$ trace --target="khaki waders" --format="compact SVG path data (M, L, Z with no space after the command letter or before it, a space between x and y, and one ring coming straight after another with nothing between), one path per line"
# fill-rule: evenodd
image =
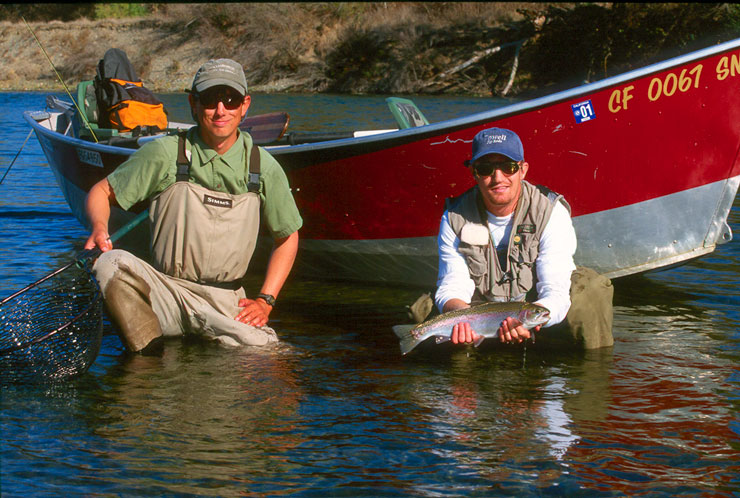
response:
M259 180L257 176L256 190L252 188L253 170L250 166L250 192L235 195L212 191L189 181L189 163L184 163L178 156L178 181L152 199L150 210L152 266L123 250L112 250L100 256L94 267L96 277L100 283L108 310L120 329L126 346L133 351L140 351L160 336L176 336L185 333L200 334L217 340L226 345L246 345L261 346L278 340L275 332L269 327L256 328L233 319L241 310L237 302L246 296L240 282L245 274L256 244L260 220ZM259 148L253 147L250 162L259 164Z

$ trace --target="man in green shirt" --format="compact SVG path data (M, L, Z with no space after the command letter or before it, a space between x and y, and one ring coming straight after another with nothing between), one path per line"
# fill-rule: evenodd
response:
M145 354L159 350L162 337L194 333L213 338L226 345L264 345L278 340L274 331L266 325L278 295L293 265L298 247L298 231L302 222L283 170L269 153L252 144L251 137L237 128L251 103L242 66L228 58L207 61L195 75L189 99L193 116L198 123L185 134L158 139L144 145L110 175L93 186L88 195L86 209L93 230L84 248L99 247L103 252L94 266L106 303L128 349ZM113 250L108 231L111 204L127 209L144 200L150 200L152 264L147 263L123 250ZM247 298L241 283L255 247L261 222L275 242L260 293L254 298Z

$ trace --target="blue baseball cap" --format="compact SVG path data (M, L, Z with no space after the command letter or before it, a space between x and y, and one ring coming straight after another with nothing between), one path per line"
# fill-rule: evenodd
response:
M489 128L481 131L473 138L471 163L484 156L490 154L500 154L518 162L524 160L523 147L521 140L516 133L510 130L501 128Z

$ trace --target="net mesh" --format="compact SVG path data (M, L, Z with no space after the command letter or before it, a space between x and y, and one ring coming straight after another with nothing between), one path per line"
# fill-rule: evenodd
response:
M8 300L0 305L0 380L4 383L22 383L49 382L65 380L84 373L94 361L99 351L102 338L102 298L99 286L92 275L88 263L80 263L69 267Z

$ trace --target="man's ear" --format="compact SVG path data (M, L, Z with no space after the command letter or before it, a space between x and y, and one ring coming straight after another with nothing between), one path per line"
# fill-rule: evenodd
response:
M191 112L191 116L197 125L198 124L198 120L196 116L195 110L195 106L196 104L194 95L192 93L188 95L188 96Z
M521 171L521 179L524 179L528 171L528 164L525 160L525 162L523 162L520 169Z
M245 95L244 100L241 116L242 120L246 116L248 109L251 103L251 96L249 95Z

